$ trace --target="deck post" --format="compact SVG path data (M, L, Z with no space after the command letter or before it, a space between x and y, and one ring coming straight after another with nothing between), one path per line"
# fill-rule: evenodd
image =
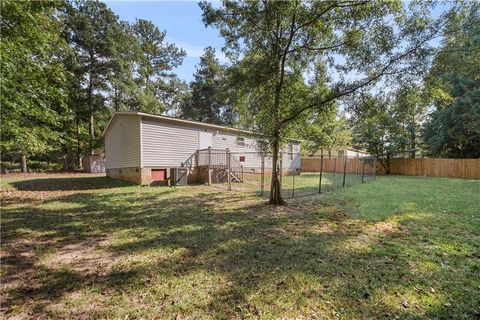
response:
M212 179L211 162L211 148L209 145L208 150L208 168L207 166L208 170L208 185L211 185Z
M231 190L231 165L230 152L228 148L226 148L226 154L227 170L227 174L228 190Z

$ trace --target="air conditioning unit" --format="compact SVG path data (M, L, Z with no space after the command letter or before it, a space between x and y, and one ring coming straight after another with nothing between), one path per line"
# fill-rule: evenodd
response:
M186 168L170 168L170 185L173 186L187 186L188 169Z

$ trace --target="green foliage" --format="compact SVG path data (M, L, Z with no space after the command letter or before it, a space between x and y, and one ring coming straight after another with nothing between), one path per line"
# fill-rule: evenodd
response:
M113 111L126 110L138 110L156 113L173 112L181 108L188 86L171 71L181 63L185 52L172 44L165 43L165 34L147 20L137 20L134 26L122 21L103 3L96 1L66 2L68 1L1 1L2 41L0 45L2 78L1 82L2 158L22 154L62 162L65 169L73 169L81 164L81 156L102 148L101 133Z
M365 150L370 154L376 156L381 164L388 175L390 172L390 159L402 153L408 143L408 138L402 134L404 132L402 124L396 116L395 111L395 104L386 98L379 95L377 96L365 96L360 102L355 115L351 120L353 125L353 145Z
M351 145L352 133L348 126L348 122L344 114L339 114L336 105L333 103L320 112L313 112L308 117L303 126L298 125L295 128L296 135L302 139L302 149L310 153L314 153L322 148L328 151L335 147L343 147Z
M402 137L402 140L406 142L401 153L414 159L420 149L421 135L421 128L427 117L427 105L424 99L424 94L419 86L414 85L402 84L399 89L395 93L395 99L392 108L392 118L400 125L398 135Z
M398 72L406 69L406 59L421 59L425 57L425 45L432 36L427 30L431 21L419 10L406 14L400 1L351 2L344 1L224 1L222 6L214 6L207 2L200 2L203 13L203 19L206 25L217 27L227 43L225 51L234 64L234 82L238 92L237 102L240 113L249 125L268 139L273 154L274 170L270 194L274 195L269 202L282 203L277 171L278 152L295 128L304 124L305 114L309 112L321 112L336 100L351 94L378 81L385 73ZM350 73L358 75L348 82L344 81L342 76ZM332 71L339 74L335 82L329 76ZM311 83L308 75L313 74L316 78ZM423 17L422 23L417 22Z
M0 80L1 93L1 152L19 152L25 154L43 154L52 150L59 141L61 133L62 114L65 108L66 92L64 86L66 78L66 71L61 62L61 58L66 48L66 44L59 36L62 30L62 16L61 11L63 7L61 2L10 1L6 0L0 2L2 39L0 46L2 76Z
M172 94L180 81L175 75L170 71L181 64L186 53L184 50L177 48L174 44L166 43L165 40L166 32L161 30L150 21L138 19L131 27L131 32L138 43L140 54L138 61L138 68L135 72L139 75L135 80L138 86L140 94L134 104L130 105L130 109L154 113L160 113L174 109L175 103L168 104L168 99L162 99Z
M480 158L480 22L480 4L472 3L460 21L454 21L448 26L449 33L445 36L442 47L434 60L433 66L425 82L430 93L430 100L435 109L431 116L431 120L425 125L424 136L426 147L431 155L456 158Z
M208 123L221 124L232 124L234 120L235 116L227 95L228 90L227 88L228 84L226 76L226 68L220 64L218 60L215 56L215 50L211 47L207 47L202 57L200 57L200 63L194 76L194 80L190 85L191 94L189 98L182 107L181 116L184 118Z

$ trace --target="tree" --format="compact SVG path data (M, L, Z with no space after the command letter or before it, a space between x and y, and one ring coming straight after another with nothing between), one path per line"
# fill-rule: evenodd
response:
M256 131L267 138L272 152L273 169L269 203L274 204L283 204L279 179L279 151L298 120L309 110L322 110L336 100L349 95L379 80L384 74L393 72L394 68L406 70L407 59L419 60L426 56L424 48L438 30L430 26L428 18L416 19L423 11L412 11L411 16L406 15L400 2L340 1L266 1L224 1L222 6L217 8L206 2L200 4L203 11L203 19L206 25L218 27L226 42L226 53L234 63L238 87L243 87L244 97L241 102L246 110L241 113L251 116L251 123ZM329 81L330 90L309 86L306 78L319 62L323 62L340 74L337 81ZM358 75L350 81L343 80L342 73Z
M61 19L63 7L63 2L42 2L10 1L0 1L2 39L0 43L1 65L2 76L0 80L1 93L1 146L2 152L17 152L21 154L22 171L27 172L27 155L34 154L44 154L50 150L58 143L61 128L62 114L65 107L66 94L63 86L66 79L66 73L61 61L62 53L67 50L65 42L59 37L62 30Z
M401 127L401 134L404 140L408 141L408 143L403 151L404 154L409 154L409 158L415 158L419 149L419 144L421 136L421 128L426 119L427 113L427 105L422 96L422 91L420 87L415 85L402 85L395 94L395 99L393 109L393 116L400 125Z
M403 133L404 128L401 122L395 115L395 102L390 100L382 95L373 96L369 94L362 97L356 108L354 115L351 120L353 129L353 140L352 142L354 146L365 150L370 154L378 158L378 160L387 174L390 174L390 159L404 152L409 140Z
M350 146L352 138L351 131L348 127L348 123L347 119L343 113L338 113L336 104L333 103L320 112L312 112L312 114L306 122L305 120L305 125L297 127L298 133L295 135L305 141L302 144L302 149L305 149L310 152L313 153L321 149L326 151L328 156L331 157L331 150L336 147L341 147Z
M107 111L105 107L105 93L109 88L109 81L114 71L114 47L115 39L112 37L120 33L121 26L118 19L108 7L103 3L95 1L87 1L82 3L77 7L71 7L69 11L67 22L67 39L69 43L75 51L76 55L73 72L76 78L81 80L79 84L81 89L78 93L77 101L78 105L84 106L87 110L78 110L77 115L87 114L88 120L90 143L90 149L93 149L95 142L95 137L97 134L95 126L95 118L98 113Z
M191 96L183 106L181 116L184 118L208 123L221 124L231 124L233 120L232 107L228 102L226 92L226 86L227 82L225 72L225 67L221 65L215 55L215 49L207 46L201 59L194 76L194 81L190 84Z
M162 97L170 96L174 92L179 80L171 71L182 63L183 58L186 54L184 50L178 48L173 44L165 42L166 31L161 31L151 22L146 20L138 19L132 27L132 32L138 42L141 54L139 61L138 76L136 80L141 92L136 105L131 106L132 109L154 113L162 113L170 108L162 101Z
M474 1L465 11L461 19L453 21L448 25L448 31L443 40L443 46L435 57L432 68L425 81L425 85L430 97L430 102L434 109L429 120L425 125L423 133L428 153L433 156L460 158L480 158L480 23L480 5ZM454 32L458 29L462 32Z

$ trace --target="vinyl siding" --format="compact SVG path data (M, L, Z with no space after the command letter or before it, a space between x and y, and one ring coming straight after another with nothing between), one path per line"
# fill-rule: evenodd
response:
M166 123L155 120L142 118L142 166L147 167L154 167L158 166L171 167L175 167L180 166L182 162L186 161L198 148L199 142L199 131L202 129L194 128L190 128L186 126Z
M199 149L199 132L208 132L212 133L212 148L224 150L229 149L239 161L240 156L245 156L245 162L240 163L246 168L261 168L261 156L258 152L257 147L257 140L252 137L242 135L245 139L245 146L237 145L237 133L224 132L217 130L211 130L183 124L168 123L154 119L142 118L141 133L142 155L142 167L165 167L180 166L182 162L186 161L193 153ZM299 168L301 165L300 155L294 154L294 160L285 159L287 155L284 155L283 169ZM272 157L265 157L265 168L271 168L272 164ZM300 144L295 142L293 152L300 153Z
M245 137L245 146L241 146L237 144L237 134L222 133L220 132L213 135L213 148L220 149L224 149L228 148L238 160L241 156L245 156L245 161L241 164L246 168L261 168L261 156L258 152L257 145L257 140L251 137ZM300 144L297 142L292 142L293 152L293 160L290 160L287 153L288 149L287 146L284 151L283 157L282 169L291 169L300 168L301 166ZM265 157L265 168L272 168L272 157Z
M287 145L284 150L282 168L283 170L288 169L293 169L300 168L301 166L300 144L296 142L291 142L292 148L292 152L290 153Z
M122 115L117 117L105 135L106 169L136 167L140 167L140 117L135 115Z

